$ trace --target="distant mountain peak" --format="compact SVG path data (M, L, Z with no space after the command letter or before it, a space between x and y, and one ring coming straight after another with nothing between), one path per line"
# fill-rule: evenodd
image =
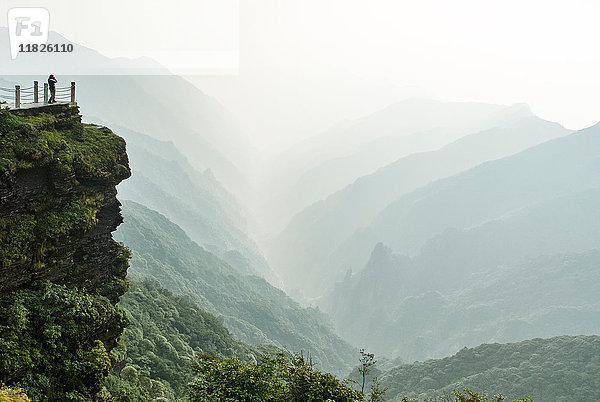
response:
M385 258L391 255L392 253L392 249L381 242L378 242L375 246L371 254L370 259L371 260L379 260L383 258Z

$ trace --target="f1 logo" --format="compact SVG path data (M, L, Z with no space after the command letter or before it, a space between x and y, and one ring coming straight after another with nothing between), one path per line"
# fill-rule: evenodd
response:
M15 59L19 52L21 45L45 44L47 42L49 29L49 13L47 9L43 8L13 8L8 10L8 20L11 51L11 58Z

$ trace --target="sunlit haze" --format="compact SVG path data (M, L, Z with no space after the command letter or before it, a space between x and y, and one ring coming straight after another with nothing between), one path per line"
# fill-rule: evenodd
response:
M596 19L600 12L600 3L591 0L559 1L524 1L483 2L474 0L442 1L437 0L407 1L308 0L304 1L259 0L255 1L123 1L109 0L100 2L65 0L16 1L3 1L0 23L5 26L5 10L15 6L42 6L51 10L51 28L73 41L97 50L108 56L152 57L176 73L202 75L188 78L226 105L247 125L254 143L264 150L282 149L343 119L371 113L395 100L413 96L456 101L477 101L503 104L528 103L536 115L576 130L597 123L597 98L600 91L600 54L596 50L600 29ZM319 101L308 102L318 96L314 91L328 85L341 96L352 94L339 102L337 113L328 112L326 117ZM299 109L306 109L305 122L289 120L289 125L265 117L273 111L280 111L283 118ZM288 105L281 105L278 98L292 95ZM396 91L391 87L413 87L411 91ZM368 90L364 80L377 82ZM327 102L336 103L335 92ZM226 75L215 80L214 74Z

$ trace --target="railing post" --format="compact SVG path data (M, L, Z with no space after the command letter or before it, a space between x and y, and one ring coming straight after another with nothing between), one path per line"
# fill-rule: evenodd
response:
M15 108L20 108L20 85L15 85Z
M38 81L34 81L34 103L38 103L38 85L39 85Z
M48 83L44 83L44 95L43 104L46 105L48 104Z
M75 101L75 82L71 82L71 103L74 103Z

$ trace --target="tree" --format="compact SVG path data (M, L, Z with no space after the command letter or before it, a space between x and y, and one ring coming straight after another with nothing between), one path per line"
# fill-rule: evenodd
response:
M331 374L318 371L299 353L287 358L284 354L279 354L273 357L263 357L258 363L244 363L234 357L223 360L207 355L199 355L197 363L192 366L198 375L189 385L189 398L190 402L225 401L249 401L282 401L297 402L334 400L338 402L364 401L364 396L351 388Z
M377 362L373 353L369 353L364 350L366 349L360 349L361 358L359 359L360 365L359 364L358 369L361 379L361 394L364 395L364 391L368 374L371 373L373 367ZM371 391L369 394L369 401L376 402L383 401L385 400L383 396L388 388L381 388L378 378L374 377L371 384Z
M362 378L361 393L364 394L364 390L366 381L366 377L369 372L371 367L375 365L377 361L374 358L374 354L365 352L365 349L360 349L361 358L360 359L360 365L358 368L360 374Z
M0 307L0 382L12 387L21 387L34 400L73 400L94 399L101 390L112 363L111 358L103 341L110 340L114 334L120 334L127 323L125 312L120 308L111 304L106 298L52 283L46 283L38 290L21 290L12 294L10 301Z
M375 377L372 382L371 387L371 391L369 395L369 401L372 402L381 402L385 401L384 396L384 395L387 390L387 388L381 388L379 381L377 377Z

